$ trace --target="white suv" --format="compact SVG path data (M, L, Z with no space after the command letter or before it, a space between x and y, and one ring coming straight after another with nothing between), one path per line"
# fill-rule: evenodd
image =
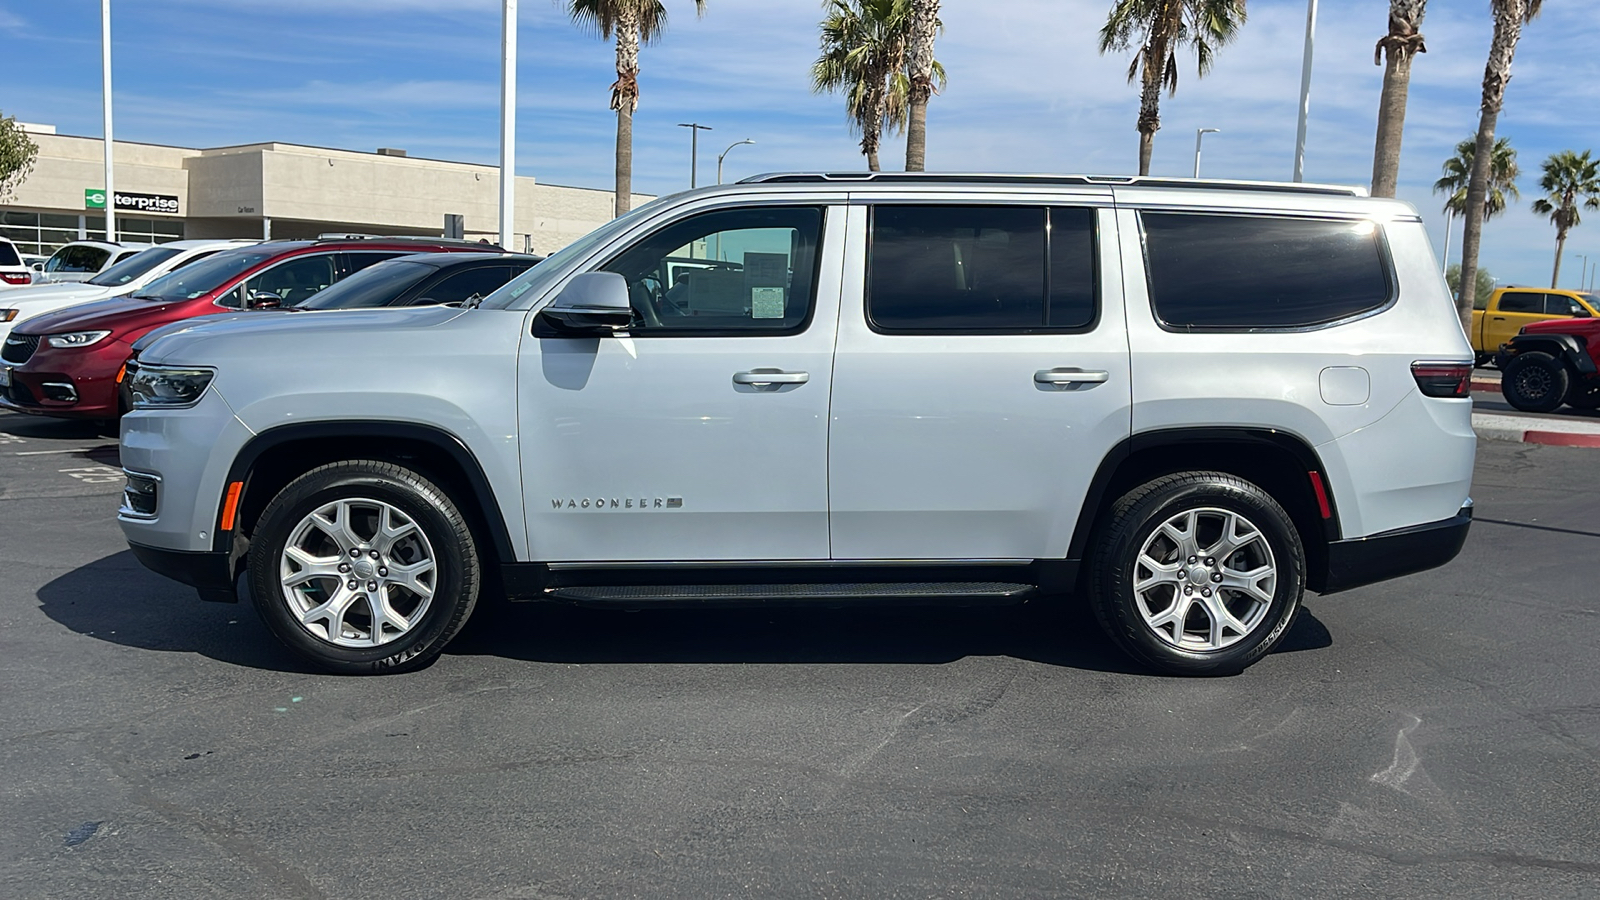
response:
M1115 642L1157 669L1192 674L1238 671L1268 652L1292 624L1305 589L1326 593L1442 565L1457 554L1469 527L1474 442L1467 391L1472 357L1415 209L1348 188L1068 176L830 175L771 175L659 199L583 237L475 306L311 312L199 324L153 342L129 377L135 410L121 424L127 487L119 521L140 560L218 600L233 600L241 572L265 621L290 647L334 671L413 669L437 655L483 594L640 608L666 604L899 602L1006 603L1057 592L1085 595Z

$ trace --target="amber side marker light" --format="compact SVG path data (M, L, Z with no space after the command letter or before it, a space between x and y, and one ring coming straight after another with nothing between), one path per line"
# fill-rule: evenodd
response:
M233 530L235 523L238 503L242 489L243 483L237 481L229 484L225 496L225 500L220 522L220 529L225 532Z
M115 379L116 384L120 385L124 381L127 370L127 365L125 362L119 369Z

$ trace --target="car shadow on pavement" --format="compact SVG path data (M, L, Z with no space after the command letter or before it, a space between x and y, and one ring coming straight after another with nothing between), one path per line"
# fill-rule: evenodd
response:
M0 432L16 437L46 440L116 440L118 436L116 424L95 420L56 418L16 414L18 415L0 415Z
M1051 598L1012 607L737 608L624 611L542 603L508 604L496 599L485 604L444 652L453 656L489 656L537 662L608 664L944 664L972 656L1006 656L1069 668L1137 675L1157 674L1124 656L1105 639L1086 604L1068 598ZM37 596L46 615L75 632L125 646L158 651L196 653L225 663L269 670L310 673L318 671L283 647L266 629L249 603L225 604L201 602L189 588L145 570L127 550L66 573L38 589ZM1275 653L1326 648L1334 643L1328 629L1306 608Z

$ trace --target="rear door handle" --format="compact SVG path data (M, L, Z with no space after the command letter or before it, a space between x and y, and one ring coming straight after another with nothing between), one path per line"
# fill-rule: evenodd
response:
M759 386L765 386L787 384L801 384L809 381L809 374L805 372L787 372L777 369L758 368L753 370L735 373L732 380L736 384Z
M1057 368L1037 371L1034 375L1034 382L1041 384L1085 384L1104 383L1109 379L1109 372L1102 370L1084 370L1061 367Z

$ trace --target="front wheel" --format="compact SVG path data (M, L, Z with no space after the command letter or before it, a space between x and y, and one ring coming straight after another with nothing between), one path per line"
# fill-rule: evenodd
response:
M346 461L323 466L296 478L268 504L253 535L249 556L250 588L256 608L270 629L292 649L328 670L343 673L397 672L421 667L436 657L467 620L478 597L482 569L470 528L448 494L413 470L380 461Z
M1111 519L1097 545L1090 573L1091 601L1103 630L1129 654L1167 673L1187 675L1233 674L1254 663L1281 640L1298 612L1305 581L1304 551L1297 531L1284 509L1259 487L1235 476L1217 472L1189 472L1160 477L1126 494L1112 506Z
M1533 412L1552 412L1561 406L1569 388L1570 376L1563 362L1550 354L1538 351L1525 351L1511 358L1502 369L1502 393L1507 402L1517 410Z

